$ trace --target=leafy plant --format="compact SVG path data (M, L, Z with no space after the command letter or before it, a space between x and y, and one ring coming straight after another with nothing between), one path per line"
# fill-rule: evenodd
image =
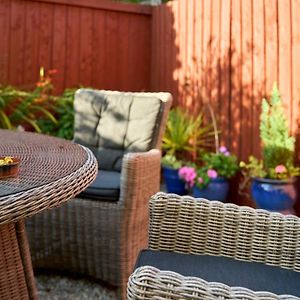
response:
M35 88L32 92L21 91L11 86L0 86L0 124L1 128L12 129L21 126L26 129L33 130L40 133L42 130L37 121L39 119L46 119L53 124L57 124L58 122L53 113L53 107L55 100L51 93L52 93L53 87L51 83L50 75L54 73L54 70L50 70L46 76L44 76L44 71L41 67L40 74L40 79Z
M62 96L55 96L52 94L53 90L52 80L51 76L56 73L56 70L50 70L45 74L44 69L40 68L40 78L33 91L23 91L11 86L0 86L0 128L11 129L21 127L27 130L53 135L68 139L73 139L73 122L74 117L73 100L76 89L66 89Z
M73 104L74 100L74 96L77 89L66 89L62 96L55 97L55 104L54 113L58 121L56 124L47 119L38 119L38 123L41 128L43 133L71 140L73 137L74 112Z
M229 178L235 175L238 169L238 164L237 157L229 152L226 147L222 146L217 153L210 152L203 155L202 160L202 164L199 168L194 164L190 166L186 166L179 169L179 176L186 182L189 187L197 186L199 188L204 188L209 184L211 180L218 177Z
M196 117L194 117L182 109L178 107L171 110L167 121L165 134L163 138L163 142L162 147L167 157L163 159L163 164L170 165L168 166L182 165L182 161L187 159L192 154L195 158L200 150L201 151L207 147L211 146L212 142L213 133L211 125L204 125L202 115L200 114Z
M241 162L240 164L243 174L246 179L250 177L257 177L273 179L286 179L300 174L300 169L294 165L295 138L289 135L289 131L285 114L281 98L276 84L274 84L271 94L270 101L263 99L262 102L262 111L260 117L260 139L261 137L263 147L262 152L262 161L252 156L249 157L249 163Z

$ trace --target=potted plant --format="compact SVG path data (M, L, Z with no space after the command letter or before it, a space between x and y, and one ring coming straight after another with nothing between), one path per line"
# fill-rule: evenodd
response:
M196 156L197 151L200 151L211 144L213 134L211 125L204 125L203 122L202 113L195 117L181 108L177 107L170 111L166 126L166 131L163 140L162 148L163 148L165 154L162 159L162 164L163 174L167 190L170 193L174 193L182 195L187 193L184 181L179 178L178 173L179 168L183 166L185 160L192 159Z
M262 143L262 160L250 155L248 163L242 162L240 164L244 178L242 185L243 189L251 180L251 195L257 207L273 211L279 211L285 213L293 213L293 206L296 200L295 177L299 175L300 169L294 165L295 138L289 135L289 131L280 94L276 84L274 84L269 102L265 99L262 100L262 109L260 117L260 136Z
M186 184L191 190L193 196L199 198L205 198L211 200L225 201L228 193L229 187L228 179L235 175L238 169L237 157L229 152L226 147L221 146L216 153L211 152L204 154L202 158L202 165L199 167L195 166L185 166L180 168L179 175L186 183Z

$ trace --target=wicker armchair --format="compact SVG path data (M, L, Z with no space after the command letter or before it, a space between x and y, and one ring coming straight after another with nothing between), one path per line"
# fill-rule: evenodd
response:
M74 104L75 112L75 141L89 147L94 153L99 163L99 173L94 183L83 193L76 198L60 208L37 216L27 221L27 227L34 268L52 269L85 274L118 287L119 297L125 297L127 280L132 270L138 252L147 245L148 214L147 210L149 197L160 190L160 168L161 154L160 149L166 121L172 98L169 93L127 93L82 89L76 92ZM137 146L133 147L138 139L145 134L145 121L149 113L143 111L147 105L152 114L152 102L159 105L151 134L151 139L146 148L141 150ZM119 178L119 184L117 188L111 187L110 176L118 174ZM107 176L101 190L96 188L98 177ZM107 161L113 158L111 171ZM127 134L131 127L131 137ZM98 191L105 193L97 196ZM122 115L124 109L128 115ZM118 136L126 131L123 137ZM132 124L127 122L133 118ZM119 141L124 144L119 145Z
M157 254L152 264L148 264L139 257L135 270L129 278L126 298L131 300L144 299L248 299L272 300L279 299L300 299L300 218L291 215L285 216L279 213L271 213L264 210L258 210L248 207L242 207L232 204L226 204L216 201L209 201L205 199L197 199L187 196L182 197L172 194L158 193L150 199L150 216L149 247L147 251ZM186 257L208 257L211 263L216 260L230 260L236 264L257 265L263 268L269 268L279 274L279 285L283 284L285 289L292 280L297 291L296 296L278 295L270 291L264 283L264 278L259 278L260 274L253 280L257 280L266 288L261 291L235 285L239 278L230 278L230 271L228 265L225 269L225 279L231 280L233 284L228 285L223 282L214 282L191 276L182 274L166 267L169 263L158 259L159 254L163 254L166 258L169 253L185 257L177 260L180 268L185 267L187 262ZM284 272L292 273L293 279L284 284L284 276ZM238 276L246 272L246 277L251 270L246 267ZM218 271L212 266L210 271L214 277ZM205 265L192 266L199 269Z

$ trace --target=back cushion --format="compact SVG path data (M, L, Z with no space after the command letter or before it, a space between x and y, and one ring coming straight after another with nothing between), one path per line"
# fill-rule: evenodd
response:
M161 100L153 95L137 95L128 93L100 91L85 89L81 89L76 92L74 104L75 114L75 126L74 139L75 141L88 147L93 151L98 161L100 169L120 171L121 169L123 155L128 152L143 152L152 148L155 144L158 133L162 111Z

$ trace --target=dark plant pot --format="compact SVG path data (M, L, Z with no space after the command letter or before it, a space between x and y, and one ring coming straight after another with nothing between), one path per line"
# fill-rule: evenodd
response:
M223 202L225 201L228 194L229 188L229 183L227 179L219 177L219 178L212 179L208 186L202 189L197 188L199 187L194 186L193 188L192 195L197 198L205 198L209 200L217 200Z
M296 201L297 194L295 186L295 178L288 180L280 180L257 178L252 178L251 191L252 197L256 204L257 208L267 209L266 210L293 214L294 212L293 207Z
M181 180L178 174L178 169L171 168L169 167L163 166L163 174L166 187L168 193L174 193L180 195L186 195L187 193L185 188L185 184L183 180Z

